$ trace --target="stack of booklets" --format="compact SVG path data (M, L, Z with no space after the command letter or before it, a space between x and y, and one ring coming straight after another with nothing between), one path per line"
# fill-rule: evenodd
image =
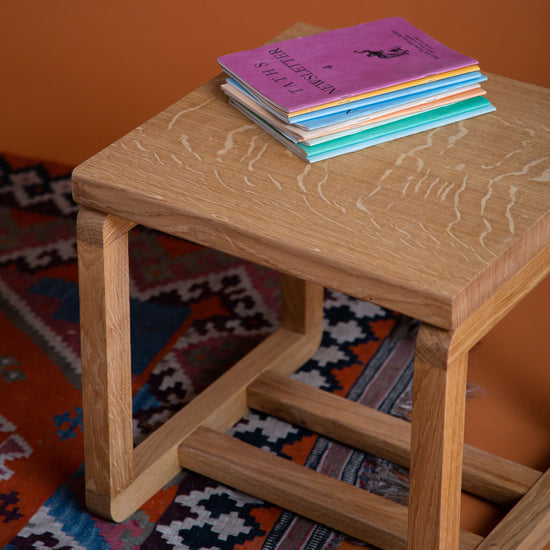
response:
M393 17L350 27L293 39L219 57L218 62L228 77L222 88L234 106L307 162L315 162L483 114L496 109L485 97L480 83L485 80L475 59L446 47L401 18Z

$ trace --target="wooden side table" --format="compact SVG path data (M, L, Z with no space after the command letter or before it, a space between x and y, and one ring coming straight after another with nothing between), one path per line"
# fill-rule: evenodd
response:
M181 469L189 468L385 548L419 550L469 548L541 548L550 537L550 471L544 474L463 445L466 374L469 350L550 271L550 90L491 75L485 86L497 112L308 166L229 106L219 88L222 77L212 80L78 167L73 174L74 199L81 205L78 227L87 506L93 511L118 522L131 514ZM281 327L134 450L132 443L127 233L137 223L256 262L284 273ZM287 378L317 349L322 329L322 288L326 286L423 320L416 347L412 425ZM305 426L412 468L409 509L258 450L222 434L246 412L249 406ZM464 489L500 503L518 503L487 539L459 531L461 482ZM290 28L280 39L321 31L303 23Z

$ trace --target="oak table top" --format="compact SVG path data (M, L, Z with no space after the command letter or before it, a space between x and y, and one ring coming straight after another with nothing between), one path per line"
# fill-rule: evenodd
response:
M219 86L224 81L221 75L185 97L76 168L73 175L73 193L77 203L197 242L396 310L442 328L455 329L491 295L550 243L550 90L493 75L483 85L496 112L314 164L306 164L229 105ZM313 33L321 29L300 23L280 37L284 38Z

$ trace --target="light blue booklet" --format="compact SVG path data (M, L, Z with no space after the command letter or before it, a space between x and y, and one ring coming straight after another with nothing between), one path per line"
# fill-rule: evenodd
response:
M388 123L353 134L316 145L308 146L292 142L262 119L255 114L236 102L233 105L305 161L311 163L363 149L375 145L449 124L490 112L496 109L486 98L480 96L465 100L446 106L434 109Z
M285 122L307 130L317 129L322 127L372 114L382 110L401 105L417 100L427 99L470 85L477 84L488 79L478 71L467 73L393 91L351 102L344 105L339 105L292 117L284 118L268 104L261 101L232 78L228 78L226 82L268 111Z
M373 114L379 111L406 104L415 101L426 100L439 97L444 94L457 90L469 85L477 84L488 79L479 72L473 72L422 85L415 86L407 90L399 90L355 102L346 110L342 110L340 106L316 112L315 118L302 118L307 115L292 118L288 121L306 129L315 129L332 124Z

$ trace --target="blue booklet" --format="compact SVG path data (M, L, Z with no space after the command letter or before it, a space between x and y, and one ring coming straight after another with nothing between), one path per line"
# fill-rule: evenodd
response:
M227 84L235 88L265 109L285 122L307 130L316 129L333 124L362 117L392 107L402 105L417 100L426 99L446 93L465 86L477 84L488 79L478 71L473 71L462 74L419 85L409 87L351 102L345 105L339 105L292 117L284 118L267 103L263 102L232 78L227 78Z
M479 72L475 71L467 74L440 80L436 82L412 87L407 90L401 90L358 101L348 105L346 111L340 107L318 111L316 116L307 118L297 117L290 119L291 123L307 129L316 129L331 124L357 118L374 113L378 111L408 103L417 100L427 99L438 96L469 85L477 84L488 79Z
M236 102L234 106L309 164L354 151L449 124L484 114L495 110L494 106L485 97L476 97L466 100L384 124L356 133L324 142L317 145L307 146L300 143L294 143L277 130L255 114Z

